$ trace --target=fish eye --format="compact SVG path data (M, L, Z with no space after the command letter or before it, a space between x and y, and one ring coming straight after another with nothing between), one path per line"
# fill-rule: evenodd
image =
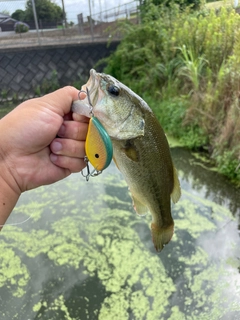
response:
M109 85L107 89L107 90L110 94L114 96L118 96L120 92L120 90L117 86L113 85Z

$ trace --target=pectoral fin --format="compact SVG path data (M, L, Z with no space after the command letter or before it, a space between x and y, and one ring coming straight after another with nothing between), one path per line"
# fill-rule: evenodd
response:
M138 162L139 160L139 156L136 146L135 146L133 141L129 140L127 140L125 145L122 149L123 153L124 152L128 158L135 162Z
M177 203L181 196L181 190L180 183L178 177L177 171L175 167L173 167L174 178L174 182L173 191L172 190L171 196L173 203Z

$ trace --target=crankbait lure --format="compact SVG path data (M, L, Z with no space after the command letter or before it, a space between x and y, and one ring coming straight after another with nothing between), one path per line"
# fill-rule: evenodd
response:
M89 114L90 114L90 117L88 129L85 145L85 151L86 153L85 160L87 164L87 175L82 174L88 182L90 176L95 176L100 174L105 169L110 165L113 155L113 149L111 140L108 134L105 129L101 123L94 115L93 111L93 107L91 103L88 89L87 87L86 91L90 107L91 107ZM88 162L90 162L94 169L93 171L90 171L89 164ZM79 91L82 92L84 91Z
M113 150L112 149L112 143L110 138L106 131L100 122L95 116L90 118L88 131L86 140L85 149L88 160L97 171L101 171L108 167L112 159Z

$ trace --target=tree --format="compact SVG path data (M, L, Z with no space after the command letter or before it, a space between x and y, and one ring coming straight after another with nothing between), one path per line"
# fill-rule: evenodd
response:
M24 21L25 19L25 11L21 10L22 9L18 9L10 16L14 19L20 21Z
M35 5L38 19L44 21L42 22L49 21L62 21L63 19L63 11L61 7L54 3L49 0L35 0ZM25 17L25 21L30 21L34 20L32 4L32 0L28 0L26 4Z

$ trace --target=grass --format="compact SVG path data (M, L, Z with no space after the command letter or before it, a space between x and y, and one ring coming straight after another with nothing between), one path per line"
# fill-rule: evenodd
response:
M234 3L234 1L232 0L228 0L224 1L219 1L209 2L204 5L209 9L217 9L224 6L227 7L233 7Z

